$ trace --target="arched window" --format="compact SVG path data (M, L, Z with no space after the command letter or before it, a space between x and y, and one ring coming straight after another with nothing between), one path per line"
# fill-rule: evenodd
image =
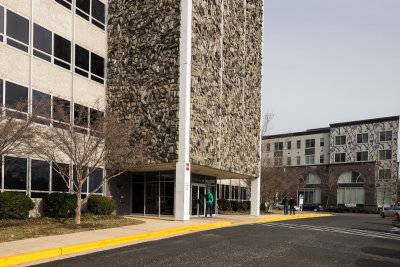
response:
M321 184L321 181L320 177L313 173L307 173L306 176L306 184Z
M321 192L318 186L319 185L321 184L321 180L319 176L313 173L307 173L304 177L299 179L299 182L303 183L304 187L303 189L299 190L299 193L303 195L303 204L306 205L311 205L320 204L321 202Z
M347 171L339 176L338 180L337 201L338 205L353 206L364 205L365 199L365 191L364 186L365 180L364 176L360 173L356 171Z
M354 171L350 171L346 172L339 176L338 182L339 186L340 184L359 183L363 184L365 181L364 176L358 172Z

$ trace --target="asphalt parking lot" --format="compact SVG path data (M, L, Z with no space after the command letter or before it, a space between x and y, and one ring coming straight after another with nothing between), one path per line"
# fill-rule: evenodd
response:
M400 234L392 232L391 218L381 218L377 215L337 214L337 216L254 224L223 228L200 232L104 251L46 263L39 266L75 266L79 265L94 266L197 266L344 266L400 266Z

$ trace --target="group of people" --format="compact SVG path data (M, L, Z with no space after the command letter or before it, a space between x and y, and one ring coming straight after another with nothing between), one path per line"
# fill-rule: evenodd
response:
M296 200L292 197L288 200L286 196L285 196L282 201L283 206L284 210L284 215L288 215L288 207L290 211L290 215L292 215L292 211L294 216L295 214L296 209L295 211Z

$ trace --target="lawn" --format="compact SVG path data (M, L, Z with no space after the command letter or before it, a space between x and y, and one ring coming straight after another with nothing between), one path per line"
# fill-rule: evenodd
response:
M58 235L78 232L94 230L140 224L144 222L143 221L125 218L120 216L112 215L101 215L83 214L81 218L81 225L73 225L73 218L67 219L41 218L30 218L26 220L0 220L0 243L5 242L29 238L53 235Z

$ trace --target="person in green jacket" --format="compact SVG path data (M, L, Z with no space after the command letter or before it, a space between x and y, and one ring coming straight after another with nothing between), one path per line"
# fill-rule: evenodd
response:
M207 211L208 209L210 213L210 217L212 217L212 206L213 202L214 198L213 200L213 195L211 193L209 189L207 189L207 193L201 197L201 200L202 202L205 197L206 199L206 212L205 217L207 217Z

